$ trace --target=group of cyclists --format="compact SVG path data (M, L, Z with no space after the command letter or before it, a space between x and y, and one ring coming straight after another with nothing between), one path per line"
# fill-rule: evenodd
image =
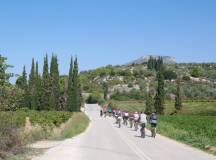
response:
M131 128L135 127L134 128L135 131L138 131L140 125L141 138L145 138L145 128L147 127L147 123L149 122L151 129L151 135L154 139L156 136L157 118L157 117L156 113L153 113L149 116L147 116L147 114L143 112L137 113L139 112L131 112L123 111L119 109L114 109L110 107L106 107L108 108L101 109L100 114L101 117L107 117L105 116L114 117L116 121L116 123L120 129L122 124L126 126L130 125L128 126Z

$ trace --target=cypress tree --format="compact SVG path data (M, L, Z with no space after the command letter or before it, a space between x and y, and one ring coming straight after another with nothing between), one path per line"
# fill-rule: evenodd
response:
M48 57L46 54L46 58L45 56L44 61L43 71L42 80L42 92L41 107L42 110L49 110L51 109L49 105L50 88L50 82L48 61Z
M103 85L104 99L107 100L108 98L108 84L105 82L104 81Z
M50 79L51 93L49 102L49 106L53 108L54 109L58 110L59 103L60 89L59 78L58 61L57 56L55 56L53 55L51 60L50 75Z
M27 85L27 75L26 71L25 66L23 68L22 75L19 77L18 78L16 81L16 85L23 90L25 90L25 89Z
M79 112L81 107L81 93L80 84L78 70L78 64L77 57L74 62L73 76L72 81L73 82L72 87L72 105L71 107L73 111Z
M22 75L22 81L23 79L22 84L22 89L26 89L27 87L27 75L26 70L24 65Z
M68 91L71 91L73 83L73 76L74 64L73 57L71 57L70 66L69 72L68 83Z
M181 110L182 109L182 105L181 94L180 83L180 79L178 79L177 82L177 90L175 100L175 107L177 110Z
M30 102L28 88L27 75L26 70L24 65L22 75L20 79L21 80L20 82L20 86L18 86L22 89L23 89L24 92L23 97L21 101L21 106L23 107L30 108Z
M43 109L41 107L41 99L42 95L40 94L42 94L41 85L41 78L39 73L39 69L38 62L36 62L36 104L37 108L35 109L39 110Z
M30 73L29 78L29 87L30 103L30 108L32 109L36 109L36 81L35 70L35 66L34 59L32 59L32 64Z
M164 84L164 77L161 70L159 70L157 74L157 78L158 82L157 90L155 98L155 102L154 105L157 113L160 114L164 114L164 106L165 100L164 102L165 97Z
M151 114L154 110L154 104L153 99L150 93L148 93L146 97L146 106L145 111L147 114Z
M73 104L72 98L73 100L72 95L73 97L72 93L73 83L73 69L74 71L73 65L74 61L73 63L73 57L71 57L70 66L68 80L68 85L67 94L67 98L66 107L68 111L75 111L75 109L71 107L73 106L72 102Z

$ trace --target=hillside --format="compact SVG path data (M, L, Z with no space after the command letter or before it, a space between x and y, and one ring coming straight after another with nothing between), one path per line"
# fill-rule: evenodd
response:
M103 93L103 83L107 83L109 87L109 95L121 94L122 95L130 93L131 94L137 96L137 99L141 99L149 88L154 92L154 89L156 85L156 70L149 70L146 63L138 64L133 63L133 64L124 65L120 66L111 66L111 65L93 70L85 71L80 74L83 91L86 93L90 93L95 91ZM178 75L181 79L181 83L183 98L186 99L216 99L216 63L203 63L205 64L197 63L169 63L165 63L165 69L164 69L166 97L168 99L173 99L176 91L176 79Z
M149 61L150 57L155 58L153 59L157 59L161 56L153 55L147 55L149 56L145 56L138 58L138 59L133 61L127 64L140 64L147 63ZM175 64L176 62L176 58L175 57L167 56L162 56L163 62L166 64Z

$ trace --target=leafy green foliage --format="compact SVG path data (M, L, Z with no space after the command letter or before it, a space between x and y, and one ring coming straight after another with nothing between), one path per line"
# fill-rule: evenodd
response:
M9 85L6 85L2 87L0 87L1 96L0 97L0 111L13 111L19 109L21 106L22 105L24 92L19 88L15 86L11 85L7 84Z

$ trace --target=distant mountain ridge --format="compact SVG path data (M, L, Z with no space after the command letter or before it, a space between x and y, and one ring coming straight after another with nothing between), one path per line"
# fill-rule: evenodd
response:
M128 63L128 65L133 64L141 64L147 62L149 62L147 61L151 58L150 57L156 58L154 59L159 59L157 58L162 57L163 58L163 62L166 64L175 64L176 62L176 58L171 56L164 56L152 55L149 55L141 57L136 60L132 61L133 62Z

